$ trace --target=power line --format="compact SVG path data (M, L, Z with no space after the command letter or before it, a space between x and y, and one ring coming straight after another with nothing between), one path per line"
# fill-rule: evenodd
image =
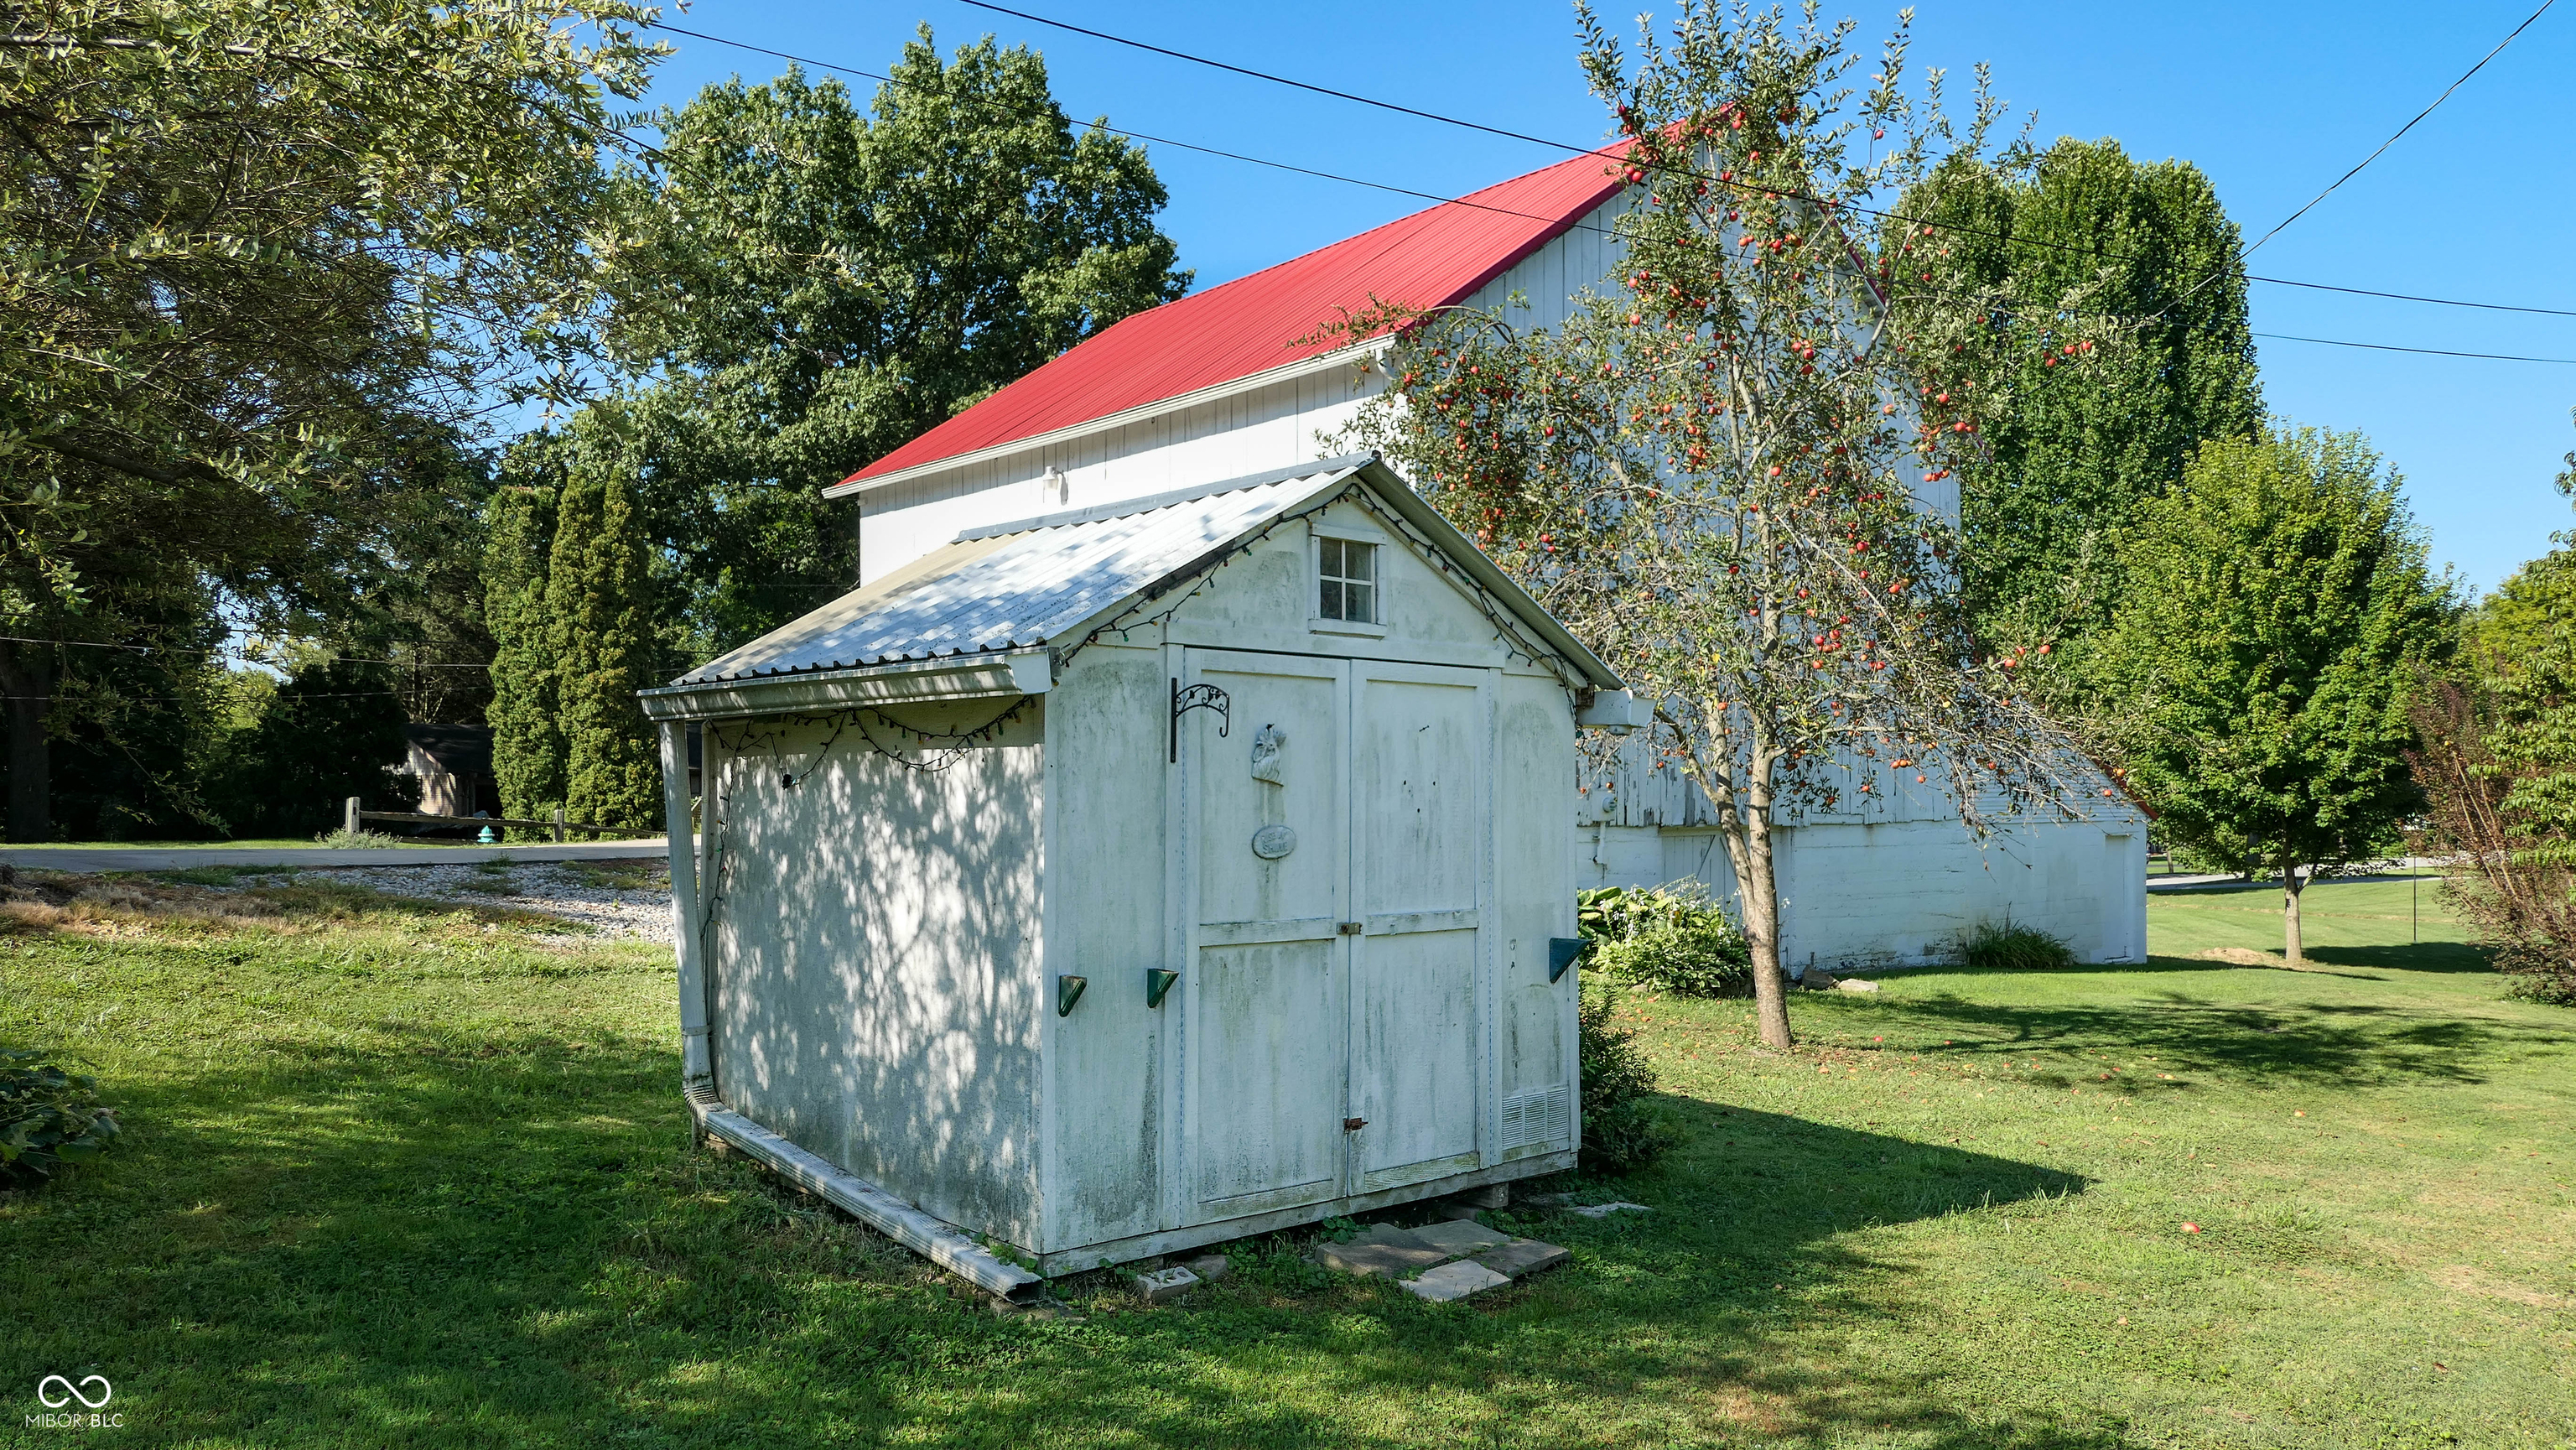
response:
M1305 82L1054 20L980 0L959 0L959 3L1164 56L1363 105L1486 133L1499 137L1580 153L1597 149L1573 146L1566 143Z
M1370 107L1575 154L1600 154L1600 149L1516 131L1312 83L1049 18L983 0L957 0L961 4L1182 61ZM2576 310L2536 308L2381 292L2287 279L2249 276L2246 280L2449 306L2576 317ZM2444 101L2555 2L2547 1L2421 114L2326 191L2351 178ZM1945 223L1929 223L1955 233L2126 261L2142 261L2136 256ZM1817 198L1678 167L1669 168L1695 179L1777 197L1810 200ZM1854 204L1848 209L1881 218L1921 225L1929 219ZM2305 213L2305 207L2265 235L2265 241ZM2262 242L2258 241L2238 254L2239 262Z
M1127 46L1361 104L1582 155L1607 155L1606 151L1504 129L1311 84L1048 19L978 0L959 2ZM1448 205L1457 205L1530 220L1555 222L1557 218L1305 167L1109 125L1105 118L1083 124L1103 133L1286 172ZM650 26L695 39L908 90L921 89L876 72L655 21ZM2465 308L2576 317L2576 311L2401 294L2291 279L2247 276L2248 281ZM1938 226L1943 230L2000 241L2128 261L2144 260L2130 255L1944 223L1932 223L1898 212L1853 205L1846 209L1895 221ZM1799 194L1674 167L1681 173L1741 190L1774 197L1816 200ZM1579 222L1572 228L1608 234L1606 229ZM2455 355L2504 359L2505 355L2459 353ZM2387 347L2392 351L2434 352L2438 350Z
M1528 213L1454 197L1304 167L1108 125L1104 119L1081 124L1089 130L1309 177L1353 185L1444 205L1457 205L1535 221L1556 222L1555 216ZM649 23L654 28L827 71L853 76L906 90L919 90L891 77L856 67L825 61L654 21Z
M2576 310L2480 302L2431 297L2248 274L2247 281L2404 301L2496 311L2576 318Z
M2576 366L2576 358L2561 358L2498 354L2413 347L2253 331L2252 336L2281 340L2373 350L2465 358Z
M258 664L274 663L245 653L231 653L210 649L193 649L177 646L154 646L92 641L66 640L0 635L0 642L108 649L147 654L177 654L200 657L213 653L227 659ZM381 663L416 669L490 669L488 664L472 663L450 664L333 654L331 663Z
M2442 104L2553 5L2556 0L2542 0L2541 5L2491 50L2450 85L2429 105L2402 126L2376 149L2292 214L2239 253L2239 262L2305 214L2374 161Z

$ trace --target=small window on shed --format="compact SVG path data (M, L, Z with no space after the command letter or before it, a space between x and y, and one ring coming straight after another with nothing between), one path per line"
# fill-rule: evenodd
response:
M1320 547L1320 615L1323 619L1360 623L1378 623L1377 613L1376 544L1326 537L1318 540Z

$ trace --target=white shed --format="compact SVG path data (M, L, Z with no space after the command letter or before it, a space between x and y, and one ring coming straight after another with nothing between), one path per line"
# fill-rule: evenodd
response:
M685 785L670 788L687 1070L702 1122L998 1289L1029 1285L955 1232L963 1229L1061 1273L1570 1167L1578 1142L1573 858L1564 824L1578 724L1623 724L1629 704L1615 676L1373 457L1359 456L968 531L847 597L644 697L676 762L687 723L704 730L704 789L693 852Z

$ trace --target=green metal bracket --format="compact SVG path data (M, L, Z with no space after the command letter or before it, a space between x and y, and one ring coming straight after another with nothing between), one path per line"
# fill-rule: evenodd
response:
M1058 1017L1069 1016L1087 988L1087 978L1077 975L1060 975L1058 979Z
M1571 939L1551 938L1549 942L1549 982L1553 983L1561 979L1575 964L1582 954L1585 943L1581 938Z
M1147 969L1147 1002L1149 1009L1158 1009L1163 1003L1173 986L1180 980L1180 972L1166 969Z

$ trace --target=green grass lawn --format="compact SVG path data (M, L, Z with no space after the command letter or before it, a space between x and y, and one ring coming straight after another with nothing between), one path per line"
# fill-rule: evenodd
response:
M129 1132L104 1163L46 1191L0 1202L0 1443L63 1443L67 1432L18 1428L41 1374L108 1375L129 1444L216 1446L1052 1445L2087 1447L2568 1447L2576 1439L2576 1195L2570 1192L2576 1014L2511 1001L2466 947L2406 943L2382 882L2311 888L2312 971L2186 961L2208 946L2278 947L2272 895L2153 900L2150 966L2034 975L1928 972L1888 979L1882 993L1793 997L1804 1047L1781 1057L1752 1050L1748 1003L1632 1001L1689 1139L1663 1167L1604 1188L1654 1214L1513 1221L1576 1252L1567 1268L1455 1307L1306 1268L1282 1242L1240 1246L1236 1277L1160 1309L1118 1297L1101 1275L1067 1283L1079 1320L1003 1319L901 1250L685 1142L665 953L638 945L548 946L508 910L409 906L323 886L282 888L271 918L198 922L129 911L24 920L0 945L0 1044L44 1046L103 1076Z

